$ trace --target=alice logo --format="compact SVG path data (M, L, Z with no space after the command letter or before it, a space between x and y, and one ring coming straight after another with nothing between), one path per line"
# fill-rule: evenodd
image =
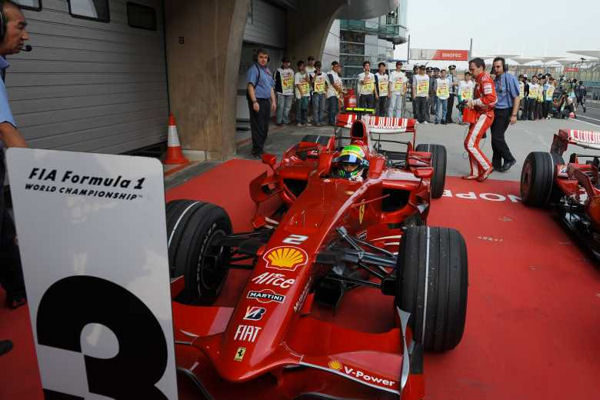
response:
M126 189L133 185L132 189L140 190L143 189L143 184L146 177L135 180L124 178L120 175L116 177L91 176L75 174L72 170L66 170L58 180L60 183L83 184L94 186L101 186ZM48 169L33 168L30 173L28 179L36 179L40 181L48 181L57 182L58 173L57 169L46 170Z

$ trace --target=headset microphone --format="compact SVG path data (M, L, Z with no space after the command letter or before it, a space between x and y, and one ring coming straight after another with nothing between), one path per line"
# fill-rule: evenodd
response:
M22 51L27 52L31 52L32 50L32 46L30 45L25 45L22 50Z

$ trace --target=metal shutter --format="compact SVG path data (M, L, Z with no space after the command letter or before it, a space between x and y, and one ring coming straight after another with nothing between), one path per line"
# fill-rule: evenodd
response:
M110 23L74 18L69 14L67 0L43 0L41 12L23 10L27 19L33 51L9 57L10 65L6 81L12 109L18 125L31 147L53 149L110 153L121 153L166 140L168 104L167 79L164 52L164 32L161 0L134 0L137 3L154 7L157 13L158 31L152 31L128 27L126 0L110 0Z

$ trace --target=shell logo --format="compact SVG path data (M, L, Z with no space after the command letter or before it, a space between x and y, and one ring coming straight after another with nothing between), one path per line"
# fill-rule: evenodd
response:
M308 259L307 253L303 249L291 246L284 246L271 249L262 257L267 263L267 268L271 268L291 271L295 271L297 267L305 265Z
M330 368L334 370L338 370L338 371L342 369L342 365L339 361L335 360L331 360L333 361L329 361L328 365L329 367Z

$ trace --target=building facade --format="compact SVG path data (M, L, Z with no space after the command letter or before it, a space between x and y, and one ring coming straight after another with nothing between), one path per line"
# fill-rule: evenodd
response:
M407 39L407 0L401 0L397 8L381 16L364 20L350 19L338 19L331 27L325 47L323 58L327 66L332 60L337 60L343 65L342 78L346 87L355 87L357 75L363 71L363 61L370 61L372 69L376 70L378 62L387 62L394 59L394 51L395 45L405 43Z

